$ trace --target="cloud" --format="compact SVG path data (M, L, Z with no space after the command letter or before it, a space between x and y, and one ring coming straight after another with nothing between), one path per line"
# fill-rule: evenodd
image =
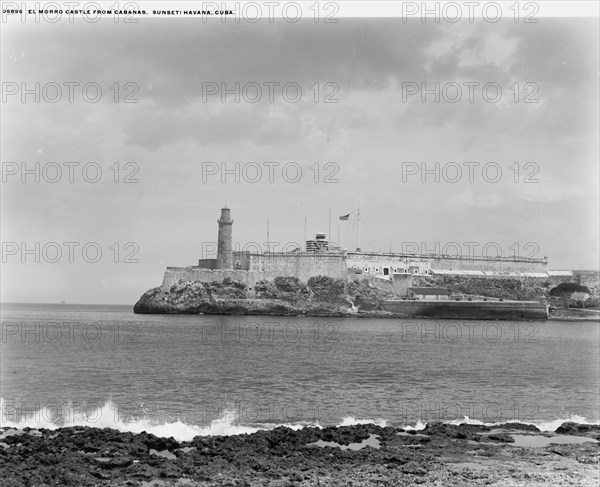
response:
M74 281L61 288L61 300L80 293L77 282L127 282L130 302L148 279L160 282L161 263L184 266L197 260L201 240L214 240L216 212L225 203L234 210L236 238L243 242L263 239L266 219L270 217L272 233L282 240L302 240L304 220L308 216L309 234L327 227L327 207L344 214L361 204L377 245L384 249L392 242L425 238L436 240L492 240L500 238L538 241L557 267L590 267L598 255L589 252L590 241L597 245L598 152L597 87L598 27L592 19L545 19L537 25L508 22L449 25L381 19L342 19L339 24L215 24L186 19L153 19L134 25L108 23L55 25L41 24L7 25L2 34L3 77L16 83L96 82L104 89L100 102L21 103L15 96L3 106L3 162L97 161L108 176L96 184L81 182L22 184L17 176L2 187L3 239L136 241L144 258L131 278L131 268L102 265L55 270ZM234 162L294 161L302 166L304 177L297 183L285 182L279 173L275 182L222 182L219 176L203 182L202 161ZM499 163L505 172L497 185L483 180L433 183L416 177L402 182L402 161ZM202 83L263 83L268 81L300 84L304 93L297 104L284 100L278 87L275 102L221 102L218 95L203 101ZM464 88L458 103L415 95L404 101L402 86L407 82L443 87L455 82ZM139 167L139 184L115 184L108 166L133 160ZM11 299L24 295L36 276L46 283L52 272L8 269L10 279L26 276ZM138 103L114 103L112 88L117 81L122 91L126 81L139 84ZM483 100L481 86L494 81L504 90L498 102ZM537 185L523 184L524 163L538 164ZM337 163L336 184L323 183L325 162ZM323 103L326 82L335 83L337 103ZM479 82L474 102L468 101L467 82ZM577 239L555 232L565 221ZM517 183L509 167L516 163L522 169ZM538 103L523 103L527 94L536 97Z

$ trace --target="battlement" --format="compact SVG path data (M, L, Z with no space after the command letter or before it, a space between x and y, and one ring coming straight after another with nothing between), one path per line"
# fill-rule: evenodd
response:
M470 257L436 254L389 253L361 252L347 252L349 267L374 269L387 267L391 269L400 268L407 269L411 266L418 266L419 263L428 265L432 271L441 270L459 270L486 271L503 273L518 272L545 272L548 264L547 258L490 257L476 256Z

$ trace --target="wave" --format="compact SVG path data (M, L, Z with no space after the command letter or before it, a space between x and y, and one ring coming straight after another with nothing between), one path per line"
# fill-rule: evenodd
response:
M574 414L567 418L544 421L530 422L532 421L505 421L493 423L479 421L479 420L470 419L468 416L464 416L463 419L456 419L445 422L447 423L457 425L467 423L465 424L481 425L489 427L495 427L510 423L516 423L536 426L541 432L553 432L565 422L569 422L581 424L596 425L600 425L600 420L592 421L587 420L585 417Z
M21 429L25 428L54 430L62 427L83 426L99 428L111 428L123 432L140 433L144 431L165 438L172 437L178 441L190 441L196 436L225 436L254 433L263 430L269 430L282 426L297 430L306 427L325 427L317 422L240 424L235 420L236 410L225 410L219 418L213 420L207 425L190 424L180 420L172 421L155 420L145 417L126 421L117 415L118 407L112 400L108 400L100 407L84 412L76 410L70 402L59 416L54 408L42 407L33 413L17 417L6 413L10 408L0 398L0 427ZM553 432L563 423L568 421L581 424L600 424L600 421L592 422L579 415L573 415L569 418L540 422L520 422L524 424L532 424L542 431ZM357 418L353 416L345 416L335 427L370 424L385 427L389 425L387 420L381 418L375 419ZM485 423L465 417L444 422L457 425L464 423L494 427L504 423ZM398 425L406 430L423 430L428 423L418 420L416 424ZM13 416L12 420L6 418Z

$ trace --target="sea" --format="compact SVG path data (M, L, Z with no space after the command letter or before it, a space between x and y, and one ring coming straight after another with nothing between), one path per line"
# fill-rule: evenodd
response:
M565 421L600 424L600 322L543 321L531 322L357 318L324 318L263 316L135 315L129 305L3 304L1 310L0 376L1 426L43 428L79 425L135 432L147 431L158 436L189 440L197 435L226 435L250 433L283 425L296 429L308 426L338 426L365 423L419 429L434 421L496 425L508 422L532 423L544 431L552 431Z

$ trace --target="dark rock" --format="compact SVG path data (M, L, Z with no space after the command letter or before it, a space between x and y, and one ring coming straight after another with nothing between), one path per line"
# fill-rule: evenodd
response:
M541 432L535 425L510 422L512 423L505 423L494 427L500 429L515 430L527 431L536 432Z
M580 424L575 423L571 422L565 422L555 430L556 433L561 434L568 435L587 436L594 437L600 434L600 425Z
M335 279L328 276L313 276L308 279L307 285L316 300L333 304L338 306L344 299L346 294L345 289L346 282L344 281Z
M492 434L485 437L491 441L506 443L513 443L516 441L512 437L506 434Z
M413 462L409 463L400 467L400 468L402 472L407 474L420 476L427 475L427 470L426 470L417 464Z
M518 466L544 465L553 473L576 469L578 477L566 479L558 485L578 485L577 480L593 472L597 465L599 453L596 443L551 446L552 455L540 456L536 449L516 449L505 443L505 435L493 434L497 444L476 446L478 454L496 462L497 468L475 472L462 468L460 475L452 465L473 461L473 444L460 439L474 437L491 429L484 426L431 423L418 435L429 434L428 442L415 446L414 442L426 437L396 434L401 430L390 427L382 428L373 424L342 427L306 428L296 431L283 427L247 435L220 437L197 437L189 442L178 442L172 438L160 438L144 432L140 434L122 433L115 430L75 427L42 432L40 436L20 434L22 441L0 451L0 466L3 486L40 485L82 486L105 485L137 485L162 478L166 486L176 483L176 479L186 479L192 485L200 484L209 486L226 485L408 485L424 483L428 485L506 485L512 480L523 480L528 472ZM356 451L308 446L320 439L341 444L358 443L372 434L379 435L382 448L376 449L367 447ZM149 449L175 452L186 447L196 447L172 458L150 454ZM570 424L563 430L593 433L595 428ZM519 469L518 477L499 466L511 458L518 460L511 463L511 469ZM80 446L85 446L91 453L85 453Z

